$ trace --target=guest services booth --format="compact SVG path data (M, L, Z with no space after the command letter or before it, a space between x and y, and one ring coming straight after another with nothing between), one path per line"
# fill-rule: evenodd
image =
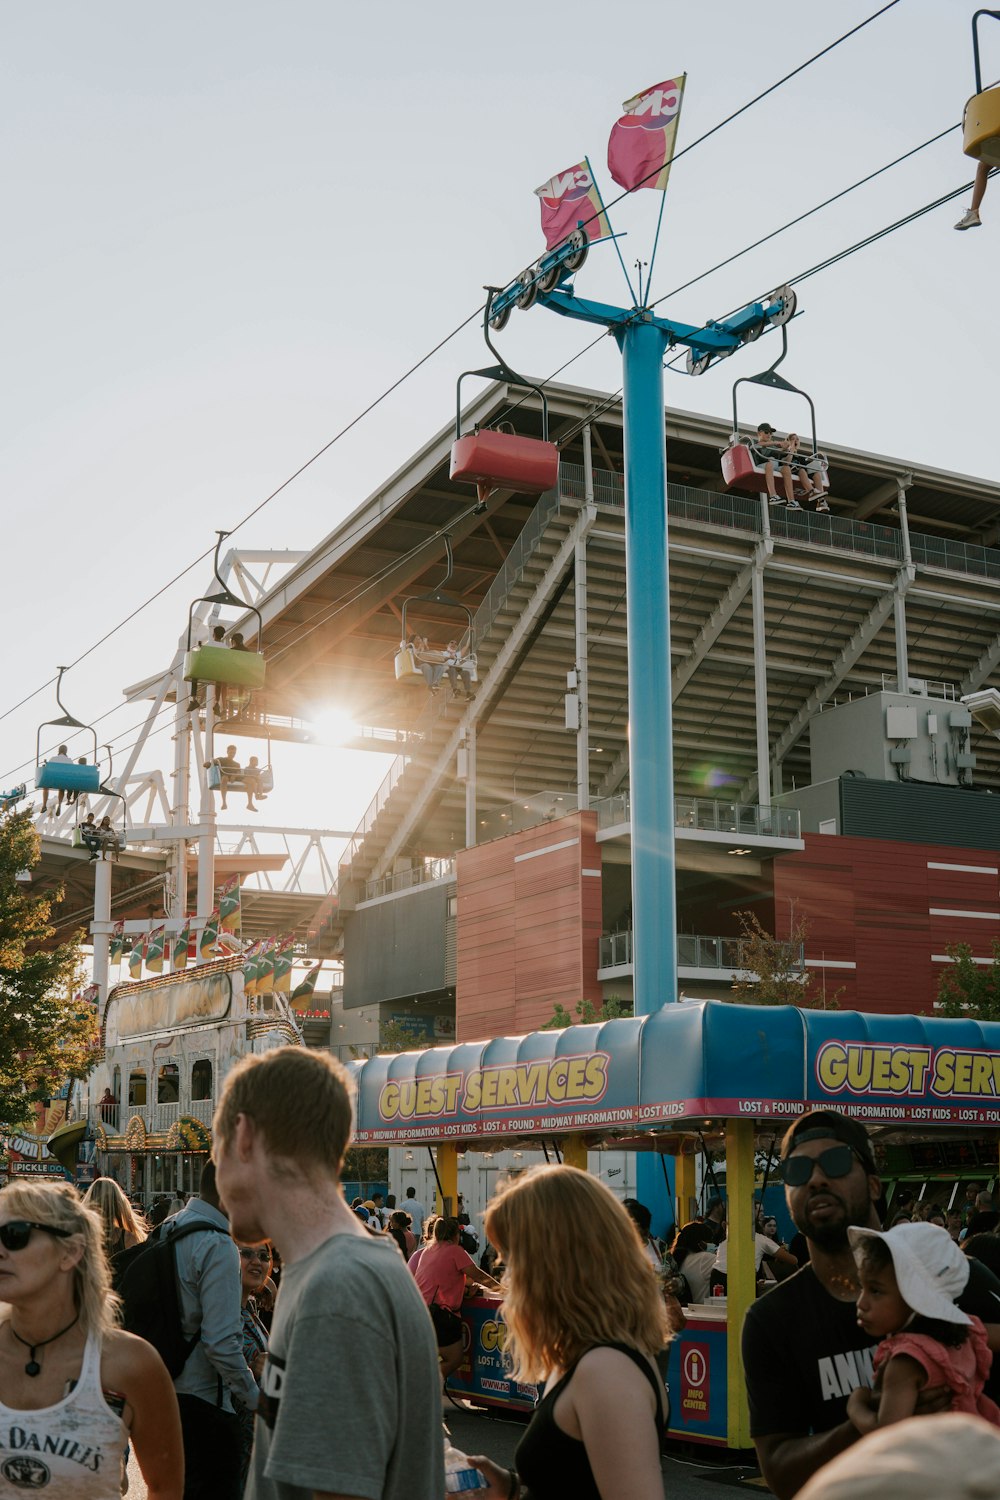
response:
M718 1001L680 1002L648 1016L373 1058L357 1064L357 1144L432 1147L440 1189L438 1212L455 1207L458 1151L553 1143L554 1156L585 1169L588 1151L605 1147L655 1151L674 1158L678 1224L691 1217L696 1195L696 1158L703 1145L724 1150L729 1211L728 1298L686 1309L686 1328L669 1347L670 1435L737 1451L751 1446L739 1330L757 1288L752 1228L756 1147L767 1149L798 1113L830 1105L866 1124L876 1145L895 1139L974 1139L996 1154L1000 1140L1000 1023L900 1015L745 1006ZM529 1409L534 1392L511 1381L503 1365L503 1324L498 1302L475 1298L465 1309L466 1361L450 1384L486 1404Z

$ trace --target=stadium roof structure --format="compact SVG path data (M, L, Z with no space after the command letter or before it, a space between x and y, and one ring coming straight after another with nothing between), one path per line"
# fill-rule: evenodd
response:
M470 841L459 751L475 744L476 822L492 827L492 816L517 801L553 794L571 806L611 796L627 785L627 681L621 401L600 392L552 384L547 388L552 436L562 449L559 488L539 500L499 490L477 516L474 494L447 477L453 425L446 426L289 571L260 603L269 682L255 709L279 735L333 707L360 727L350 745L391 751L396 757L347 855L354 880L382 877L400 856L445 857ZM767 772L775 791L810 782L809 721L826 704L918 678L952 697L1000 682L1000 484L829 443L831 516L762 508L757 496L725 493L719 461L731 428L722 420L670 408L666 415L676 792L757 800L763 753L756 722L766 707ZM454 573L446 588L473 612L480 684L470 704L395 681L403 601L442 584L446 528L454 551ZM524 434L540 433L539 398L524 387L496 383L485 389L463 413L463 431L507 418ZM412 605L409 624L439 646L464 628L463 616L434 604ZM585 742L578 776L579 736L565 727L567 677L586 653ZM1000 791L1000 741L973 730L977 786ZM752 595L763 592L756 639Z

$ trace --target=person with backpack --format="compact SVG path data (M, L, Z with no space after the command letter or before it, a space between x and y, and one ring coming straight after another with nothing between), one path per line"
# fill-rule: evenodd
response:
M149 1344L116 1327L118 1300L112 1291L100 1216L83 1202L70 1184L17 1178L0 1192L0 1455L0 1495L36 1490L67 1500L120 1500L126 1443L133 1444L150 1500L182 1500L184 1460L176 1396L163 1361Z
M252 1412L258 1405L259 1389L243 1355L240 1254L229 1232L229 1219L219 1200L212 1160L203 1166L199 1194L143 1244L125 1254L134 1258L122 1269L120 1285L125 1307L125 1324L140 1333L143 1313L154 1345L171 1339L170 1357L165 1360L172 1374L180 1411L186 1475L182 1500L241 1500L241 1436L232 1398L234 1394ZM156 1299L153 1270L168 1272L167 1289ZM170 1274L176 1289L170 1306ZM161 1261L155 1269L147 1258L153 1256ZM145 1290L139 1294L136 1283L143 1279ZM173 1326L157 1326L157 1318Z

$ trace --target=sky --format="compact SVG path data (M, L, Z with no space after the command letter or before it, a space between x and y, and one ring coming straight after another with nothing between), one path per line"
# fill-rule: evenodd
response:
M506 282L543 250L534 187L589 154L607 198L606 140L622 101L662 78L688 72L678 151L879 7L878 0L677 3L673 0L576 0L573 6L445 0L347 7L332 0L178 0L170 7L49 2L0 10L0 190L3 202L0 481L4 518L2 624L6 645L0 704L0 789L30 773L37 721L58 711L44 681L103 637L232 527L480 304L484 282ZM992 186L981 231L953 233L964 197L802 283L785 372L814 397L823 440L994 478L1000 186ZM969 3L904 0L675 163L667 198L652 293L659 297L959 120L973 82ZM243 547L307 549L315 544L451 417L456 375L484 357L475 321L236 534ZM694 324L727 313L972 178L958 132L663 304L660 312ZM73 713L125 747L141 713L120 690L166 666L208 572L203 562L66 675L64 699ZM268 823L353 828L389 765L384 757L278 746ZM579 326L538 309L512 316L501 345L513 368L547 377L591 340ZM667 404L720 417L730 411L732 381L778 354L774 336L697 379L668 374ZM660 195L642 191L611 211L627 266L649 256ZM621 302L624 282L611 246L596 246L576 286L581 294ZM607 339L559 378L610 392L620 385L620 357ZM982 26L984 81L1000 78L1000 24ZM155 755L167 766L170 734L160 734Z

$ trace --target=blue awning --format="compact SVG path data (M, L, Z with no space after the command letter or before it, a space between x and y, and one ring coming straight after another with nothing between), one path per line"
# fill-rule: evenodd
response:
M628 1136L708 1118L790 1119L806 1108L829 1104L872 1125L913 1124L1000 1128L1000 1024L913 1016L747 1006L709 1000L670 1005L651 1016L373 1058L353 1066L358 1090L356 1141L361 1144L554 1136L577 1131Z

